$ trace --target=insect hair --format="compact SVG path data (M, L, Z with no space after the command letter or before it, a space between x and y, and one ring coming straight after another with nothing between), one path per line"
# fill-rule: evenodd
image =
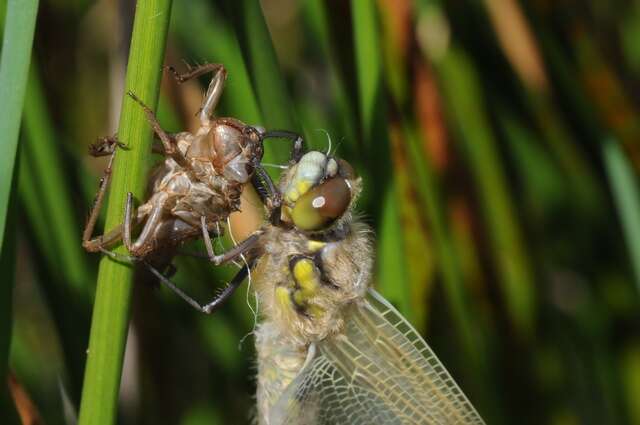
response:
M244 341L247 337L255 332L257 325L258 320L259 302L258 298L257 293L254 292L255 304L255 309L251 304L249 297L251 292L252 280L251 268L248 263L244 254L241 254L240 257L244 263L244 265L247 269L248 274L247 277L247 282L246 303L252 313L253 317L253 325L252 330L245 335L241 338L238 345L238 349L241 350L242 345ZM229 233L229 236L234 245L237 245L231 226L229 217L227 217L227 225Z

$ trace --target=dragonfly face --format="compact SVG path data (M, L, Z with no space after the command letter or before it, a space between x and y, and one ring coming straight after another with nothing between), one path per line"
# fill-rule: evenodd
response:
M284 174L280 184L284 202L282 209L282 220L291 224L301 231L320 234L338 223L353 203L360 191L360 180L356 178L353 168L346 161L328 156L321 152L311 151L306 154Z

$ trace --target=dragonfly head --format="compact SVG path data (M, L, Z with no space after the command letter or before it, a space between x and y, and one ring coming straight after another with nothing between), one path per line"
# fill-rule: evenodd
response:
M349 163L345 160L333 157L318 151L310 151L301 157L299 161L288 169L283 176L280 184L283 196L282 220L291 223L298 229L308 232L318 232L328 229L341 219L351 208L360 191L360 180Z

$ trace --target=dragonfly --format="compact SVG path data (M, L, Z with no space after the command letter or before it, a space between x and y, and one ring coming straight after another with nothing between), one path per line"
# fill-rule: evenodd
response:
M373 262L373 232L355 213L355 205L362 188L362 180L347 161L319 151L310 151L291 163L282 174L275 193L268 195L279 199L265 223L236 255L246 255L247 261L232 281L229 292L221 294L220 298L228 298L251 270L252 282L260 308L260 320L254 332L257 352L257 424L264 425L374 424L410 425L417 424L484 424L483 420L425 341L403 316L371 286Z
M212 77L198 113L200 125L194 132L185 131L172 135L163 130L153 111L132 92L127 94L140 105L161 145L155 147L154 152L164 155L164 161L151 173L148 199L134 211L133 194L128 193L125 205L124 222L102 235L92 237L109 183L117 150L126 146L115 137L101 139L90 147L90 155L110 157L83 233L82 244L88 252L101 252L117 260L142 263L156 274L165 272L178 249L186 242L204 236L210 241L210 233L220 237L220 223L225 221L232 212L239 210L244 184L252 183L259 195L274 190L264 186L272 183L261 164L264 151L262 142L269 138L283 138L293 141L292 158L300 156L303 142L298 134L282 130L266 131L260 127L248 125L235 118L216 117L214 113L224 88L227 72L222 64L204 64L181 74L168 67L179 83L210 73ZM226 263L235 257L234 251L216 256L210 248L207 258L216 265ZM168 279L162 279L162 283L192 304L193 300ZM128 255L119 254L109 249L122 242L128 251ZM210 303L199 308L206 313L213 311L218 305Z

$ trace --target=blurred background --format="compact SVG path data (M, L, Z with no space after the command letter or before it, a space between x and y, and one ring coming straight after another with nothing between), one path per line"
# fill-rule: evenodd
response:
M375 286L417 327L489 424L640 424L640 304L640 218L638 180L640 161L640 2L636 0L588 1L448 0L266 0L174 1L165 64L184 69L183 63L223 62L229 74L219 113L273 129L285 128L303 133L310 147L327 150L329 135L336 154L349 160L363 177L365 192L359 206L365 221L375 228L377 245ZM81 232L106 162L86 155L90 142L116 131L135 2L41 0L21 133L17 187L18 235L10 363L14 393L25 392L45 424L69 424L79 403L99 256L81 250ZM120 424L248 424L255 393L252 297L244 285L230 304L212 316L201 315L168 291L143 283L149 277L139 274L121 388ZM195 119L207 78L179 86L165 75L158 112L163 128L174 132L197 127ZM201 260L179 258L176 283L200 300L207 300L233 275L233 267L215 268ZM265 163L286 164L289 143L270 141ZM257 220L251 214L233 218L237 237ZM250 198L244 211L260 211Z

